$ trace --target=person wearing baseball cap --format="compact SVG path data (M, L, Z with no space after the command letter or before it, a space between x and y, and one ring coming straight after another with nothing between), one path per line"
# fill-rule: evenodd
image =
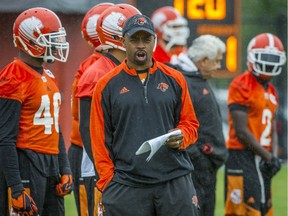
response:
M130 216L165 215L174 216L178 215L185 216L198 216L198 201L193 183L190 175L193 167L186 148L197 140L197 131L199 126L189 94L187 84L182 73L166 65L155 60L152 55L156 40L156 35L150 18L144 15L134 15L127 20L122 29L122 37L123 46L126 50L126 57L123 62L101 78L94 89L91 106L90 129L96 167L100 178L96 186L103 192L102 203L105 210L104 216L121 215ZM163 141L163 145L147 163L146 159L150 152L138 155L135 154L143 142L168 133L173 130L179 130L178 135L173 135Z
M138 75L142 81L146 78L148 68L153 64L152 57L152 53L154 52L157 42L156 34L154 28L154 26L151 20L147 15L138 14L129 18L125 24L122 30L123 40L123 44L126 49L130 49L128 53L126 51L127 61L127 65L131 68L139 69L140 71ZM128 57L128 55L133 55L134 59ZM128 42L125 46L124 41ZM131 49L133 46L133 50ZM143 43L137 43L142 42Z
M151 34L152 35L156 36L154 26L150 18L145 15L138 14L129 18L126 22L122 30L123 37L126 35L131 36L137 32L140 31L145 31Z

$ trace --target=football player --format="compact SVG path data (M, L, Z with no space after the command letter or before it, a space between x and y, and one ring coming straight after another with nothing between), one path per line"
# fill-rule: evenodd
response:
M102 56L102 52L107 51L101 45L96 28L98 19L101 13L114 4L106 2L108 3L104 3L98 4L91 8L85 15L82 21L81 30L82 36L93 49L93 53L81 63L76 74L75 74L73 83L72 88L72 129L70 138L71 144L68 153L70 163L73 175L74 189L74 194L78 215L97 215L97 209L94 204L94 194L96 182L94 164L87 155L86 151L81 138L79 128L79 111L78 98L74 97L79 79L87 68Z
M94 161L92 153L92 149L90 135L90 109L93 91L94 88L99 79L105 74L118 65L125 59L125 49L122 44L122 28L126 20L131 16L135 14L141 14L134 6L127 4L117 4L110 7L103 12L102 12L97 21L97 31L101 44L101 49L106 50L98 60L91 65L85 70L78 83L76 93L76 97L80 99L79 124L80 128L80 132L85 149L91 161ZM98 194L95 200L95 204L98 210L97 213L102 215L102 206L100 201L101 199L101 195L98 190L94 193Z
M61 96L53 73L42 63L51 63L55 61L66 62L69 50L69 44L66 40L66 32L57 15L49 9L37 7L29 9L23 12L16 18L13 28L13 35L15 47L19 48L19 55L0 72L0 126L1 130L0 137L0 194L0 215L6 215L14 213L21 215L51 215L64 216L64 196L72 191L72 176L64 143L59 124L59 111L61 103Z
M151 19L154 25L157 36L158 43L157 44L156 49L153 54L153 57L158 61L165 63L173 62L173 57L175 57L181 53L187 51L187 40L190 34L190 30L188 27L188 22L174 7L170 6L165 6L160 8L153 12Z
M226 196L225 215L274 215L272 206L271 195L271 179L280 169L281 165L277 155L277 136L275 118L275 113L278 106L278 97L275 88L270 81L274 77L280 74L283 66L286 61L286 57L282 42L278 37L270 33L261 33L250 40L247 50L247 63L248 69L242 74L234 79L229 86L228 98L229 118L229 136L226 144L229 151L229 156L225 168L225 192Z

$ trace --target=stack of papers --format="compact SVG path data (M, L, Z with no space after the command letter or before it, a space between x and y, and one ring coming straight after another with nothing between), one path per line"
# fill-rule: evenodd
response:
M170 136L179 135L181 134L181 130L177 129L179 130L175 130L163 135L150 140L144 142L139 148L136 152L136 155L139 155L149 151L151 151L149 155L146 160L148 163L152 157L160 148Z

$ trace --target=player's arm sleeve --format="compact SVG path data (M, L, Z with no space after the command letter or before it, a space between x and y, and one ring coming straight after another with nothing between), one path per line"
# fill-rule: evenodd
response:
M91 146L90 127L90 118L91 102L92 98L90 97L82 97L84 98L80 98L80 111L79 115L80 115L79 125L79 129L84 147L87 154L91 161L94 163L94 160L92 151Z
M182 76L181 75L180 81L181 87L182 85L181 103L181 107L179 125L178 123L177 128L181 129L184 139L183 146L182 144L181 148L185 149L186 148L192 144L194 144L198 137L198 132L197 132L199 125L199 123L197 119L188 89L187 84L184 77Z
M104 93L102 91L103 87L98 83L94 89L94 93L92 98L91 111L91 118L90 122L91 138L92 150L96 169L99 176L99 179L96 184L97 188L101 191L105 189L113 177L114 175L114 165L112 157L110 154L109 147L113 144L111 144L113 139L112 134L113 132L111 128L110 119L111 110L109 105L109 101L105 101L107 97L103 98Z
M72 174L68 158L64 141L63 136L61 130L59 133L59 152L58 156L59 166L59 170L61 175L68 174Z
M18 134L21 109L21 104L19 101L0 98L0 160L1 168L3 171L4 176L8 186L11 187L13 197L17 197L24 189L24 188L21 182L20 172L19 169L18 156L16 148L16 143Z

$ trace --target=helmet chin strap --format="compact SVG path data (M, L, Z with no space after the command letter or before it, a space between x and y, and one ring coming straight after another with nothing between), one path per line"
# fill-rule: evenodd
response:
M268 79L263 79L263 77L261 77L258 73L258 77L257 75L254 75L256 74L252 72L252 73L258 81L259 83L265 87L267 87L267 86L270 81L272 77L267 78L269 77L266 78Z
M174 38L176 37L172 38L167 42L166 40L167 43L165 47L165 51L170 52L171 48L175 45L177 46L181 46L185 47L186 46L186 42L182 41L178 38Z
M43 61L47 63L51 63L55 62L55 58L49 54L50 52L51 54L52 50L48 48L47 47L43 56Z
M155 39L154 43L153 52L156 50L157 44L157 35L155 35Z
M165 49L166 50L164 51L169 52L173 45L174 45L174 41L172 40L171 40L166 44Z
M43 57L43 61L47 63L51 63L55 62L55 59L53 57L44 55Z

